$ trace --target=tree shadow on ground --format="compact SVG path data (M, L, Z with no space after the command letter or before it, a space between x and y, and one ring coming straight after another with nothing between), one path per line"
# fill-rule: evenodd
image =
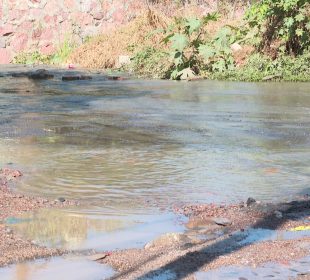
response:
M210 263L219 257L235 252L249 245L249 243L237 243L237 245L231 245L236 243L236 235L231 235L198 251L190 252L179 258L157 269L148 272L136 279L140 280L153 279L157 276L161 275L166 271L174 275L175 279L182 279L200 270L204 266ZM278 219L273 212L268 214L250 226L253 228L274 229L274 230L280 227L288 220L300 220L305 216L310 214L310 201L309 196L305 195L305 198L300 200L280 204L287 207L282 213L283 217ZM140 267L154 260L160 256L157 254L148 259L137 266L115 276L111 279L117 279L120 277L125 277L136 270ZM301 193L305 194L305 190Z

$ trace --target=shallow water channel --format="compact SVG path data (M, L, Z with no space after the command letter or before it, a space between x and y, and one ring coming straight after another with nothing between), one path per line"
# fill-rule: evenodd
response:
M56 71L56 78L52 80L34 81L27 78L11 78L7 71L21 71L12 67L0 71L0 110L0 165L20 169L24 175L15 185L17 191L56 199L61 197L80 201L82 206L74 209L42 211L28 215L20 219L9 219L8 223L18 232L40 244L76 250L93 249L107 250L143 246L145 242L164 232L181 231L183 219L173 214L170 209L174 206L190 203L201 203L210 202L223 203L238 202L250 196L260 200L278 200L309 191L310 159L310 83L245 83L210 81L182 82L142 80L111 81L98 74L93 74L93 80L64 82L60 78L64 70Z

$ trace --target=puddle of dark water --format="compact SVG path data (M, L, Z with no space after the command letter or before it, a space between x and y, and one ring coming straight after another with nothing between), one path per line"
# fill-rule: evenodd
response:
M150 215L123 216L99 215L87 215L79 213L76 209L71 211L67 209L65 210L52 210L48 209L25 215L20 219L11 218L7 219L7 225L15 231L30 240L34 241L38 244L50 247L54 247L71 250L86 250L90 249L103 250L108 250L143 247L147 242L166 232L183 232L184 226L185 218L177 216L171 213L166 213Z
M115 273L110 267L78 257L56 257L58 258L45 259L13 265L5 268L0 268L0 275L1 280L53 280L57 279L74 280L100 280L107 279Z
M240 267L234 266L224 267L216 270L212 270L207 272L199 272L195 275L197 280L220 280L224 279L231 280L243 279L254 280L269 279L282 280L295 279L298 275L305 274L310 274L310 257L307 257L300 260L293 262L288 265L284 265L277 263L267 263L263 265L256 268L248 267Z

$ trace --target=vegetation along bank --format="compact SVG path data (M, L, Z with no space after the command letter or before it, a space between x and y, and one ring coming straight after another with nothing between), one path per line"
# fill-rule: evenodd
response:
M38 53L25 53L18 55L15 59L15 63L70 63L88 68L119 70L129 72L141 77L170 79L177 80L193 80L202 78L238 81L267 81L272 80L295 81L310 81L310 2L305 0L261 0L248 5L244 3L238 6L242 12L232 17L229 13L231 3L225 2L226 8L203 15L196 10L194 5L180 4L173 10L168 8L164 11L155 5L149 7L137 17L127 24L94 37L90 38L82 45L77 47L67 41L59 49L56 54L49 56L43 56Z

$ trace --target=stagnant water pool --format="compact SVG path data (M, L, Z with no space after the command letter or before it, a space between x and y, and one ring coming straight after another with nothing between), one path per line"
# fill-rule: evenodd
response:
M4 77L0 78L0 165L20 169L25 175L15 186L20 192L56 199L60 197L79 200L83 206L75 209L44 211L28 215L13 225L23 234L41 244L77 249L99 248L108 249L128 247L139 244L162 232L181 230L182 222L168 210L173 206L188 203L200 203L209 202L224 203L237 202L251 196L261 200L274 200L309 191L310 159L310 83L245 83L212 81L180 82L153 80L135 80L111 81L98 74L93 74L93 80L86 81L64 82L59 78L64 70L59 70L53 80L35 81L24 78L11 78L7 72L20 70L13 67L0 70Z

